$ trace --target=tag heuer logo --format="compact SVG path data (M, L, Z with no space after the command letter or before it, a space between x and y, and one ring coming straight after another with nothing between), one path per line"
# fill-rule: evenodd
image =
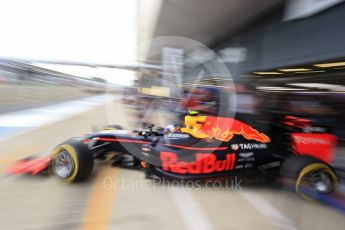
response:
M232 143L231 148L236 151L237 150L239 149L239 145L237 144L233 144Z

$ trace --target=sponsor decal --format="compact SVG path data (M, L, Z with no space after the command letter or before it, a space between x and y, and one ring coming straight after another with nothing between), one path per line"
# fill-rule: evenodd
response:
M251 162L255 161L255 158L254 157L251 157L247 158L240 158L236 161L239 162Z
M231 148L235 151L239 149L239 145L237 144L233 144L232 143Z
M328 163L332 161L335 152L336 142L336 136L331 134L323 133L292 133L292 144L295 154L307 155L315 157Z
M330 145L331 143L329 139L315 137L303 136L298 136L297 135L293 136L295 143L300 144L304 144L321 145Z
M267 144L263 143L243 143L239 144L241 150L248 150L263 149L267 149Z
M166 136L170 139L186 139L190 137L190 135L185 133L170 133Z
M277 167L280 166L280 161L276 161L274 162L270 162L272 163L264 164L257 167L261 170L269 168Z
M236 161L239 162L251 162L255 161L255 157L253 155L255 154L252 152L242 152L244 153L240 153L238 154L240 158Z
M197 153L195 155L195 162L186 162L180 161L176 153L172 152L160 152L160 158L162 162L162 169L170 172L182 174L205 174L217 172L230 171L234 170L235 159L236 161L236 155L233 153L226 154L226 158L223 160L217 160L216 154L209 153L205 154Z
M270 142L270 138L265 134L260 132L249 125L234 119L225 117L203 116L185 116L185 123L186 127L182 128L182 132L188 133L197 138L203 138L210 139L214 138L222 141L227 142L232 139L236 135L241 135L248 140L252 140L263 143L267 143Z
M319 132L321 133L326 131L326 129L322 127L317 127L307 126L303 128L303 131L307 133L315 132Z
M146 147L142 147L142 150L146 152L150 152L152 150L150 148Z
M122 134L120 135L132 134L132 131L127 130L123 130L109 129L106 129L98 131L98 133L105 134Z
M248 158L252 156L253 156L254 153L252 152L246 152L244 153L239 153L239 156L243 158Z
M246 170L248 168L253 168L254 165L251 163L246 163L245 166Z
M235 166L235 169L243 169L244 167L244 165L239 165Z

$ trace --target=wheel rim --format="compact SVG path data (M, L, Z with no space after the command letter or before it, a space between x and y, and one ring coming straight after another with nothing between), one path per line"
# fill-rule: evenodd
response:
M53 161L53 167L54 173L58 176L62 178L68 178L71 174L74 168L74 162L70 154L66 151L62 151L56 155Z
M324 170L319 170L308 173L303 179L303 181L302 184L303 184L308 188L310 188L315 191L323 193L328 193L332 191L333 189L333 184L332 180L331 175Z

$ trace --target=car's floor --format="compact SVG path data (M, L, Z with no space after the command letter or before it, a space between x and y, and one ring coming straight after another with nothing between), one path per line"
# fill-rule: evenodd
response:
M144 178L143 172L110 167L105 163L97 164L95 172L91 178L85 183L66 185L51 177L9 176L5 174L5 168L17 159L36 153L47 152L57 144L67 138L90 132L90 125L107 123L109 119L104 107L100 106L91 110L59 122L42 127L25 134L0 142L0 168L2 172L0 183L0 203L1 229L91 229L232 229L338 229L344 229L345 221L344 214L330 207L311 201L304 200L293 194L273 188L250 186L235 187L226 189L208 188L195 188L175 186L164 186ZM117 114L113 114L118 123L126 127L124 114L119 104L114 106L119 106Z

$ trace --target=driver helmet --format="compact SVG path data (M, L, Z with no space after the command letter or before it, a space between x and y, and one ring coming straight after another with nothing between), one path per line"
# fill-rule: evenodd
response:
M181 132L181 127L177 124L170 124L168 125L167 125L164 131L167 135L167 133L172 133Z

